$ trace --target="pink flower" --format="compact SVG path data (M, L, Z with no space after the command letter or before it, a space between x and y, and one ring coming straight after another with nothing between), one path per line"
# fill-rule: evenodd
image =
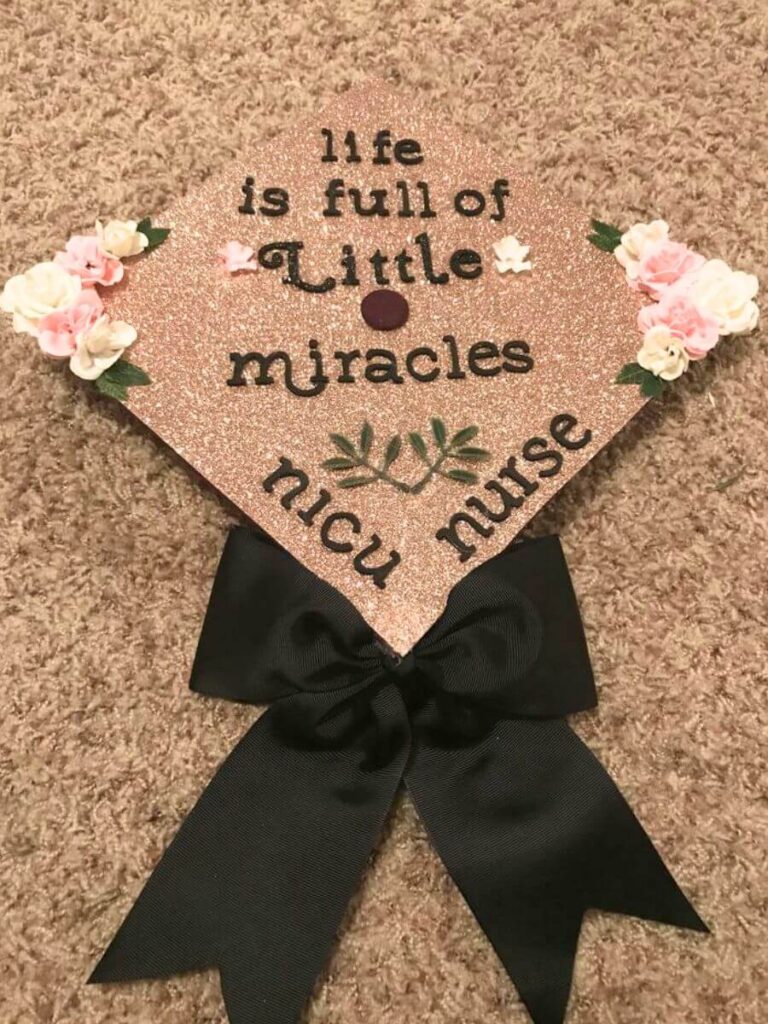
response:
M643 334L656 325L665 325L673 337L679 339L689 357L694 360L703 358L716 344L719 338L718 321L715 316L695 303L683 286L666 290L659 302L642 308L638 316L638 323Z
M663 240L648 248L638 263L634 279L630 282L635 289L648 292L655 300L660 299L667 289L676 283L685 275L700 268L705 262L704 257L694 252L682 243Z
M233 273L246 270L254 271L258 268L254 260L254 249L233 240L228 242L217 254L221 266L226 272Z
M94 288L84 288L77 296L72 306L62 310L58 310L42 318L36 325L39 346L46 354L60 358L70 357L75 351L77 346L77 335L89 329L103 312L103 303Z
M53 261L71 274L79 276L85 285L112 285L122 280L124 269L120 260L107 254L102 250L97 236L74 235L68 240L64 251L57 252Z

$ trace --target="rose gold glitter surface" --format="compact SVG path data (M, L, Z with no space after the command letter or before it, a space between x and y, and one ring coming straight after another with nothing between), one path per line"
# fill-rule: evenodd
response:
M135 325L140 335L130 357L151 375L152 386L132 389L128 408L283 546L352 600L375 630L396 650L407 651L441 613L451 587L474 567L506 546L534 515L644 404L637 390L612 384L618 369L636 354L639 297L628 289L618 263L586 242L588 216L406 96L380 83L344 95L313 121L292 128L174 205L157 223L173 228L163 247L134 263L125 281L106 297L110 313ZM417 430L429 439L429 420L441 416L451 432L475 424L480 431L473 443L491 451L492 461L468 467L481 475L474 486L436 478L419 495L405 494L381 482L350 490L338 489L339 476L321 468L320 462L336 454L327 436L334 431L356 439L366 418L375 429L374 453L380 456L391 435ZM283 269L227 276L216 267L216 251L232 238L257 248L273 241L302 241L301 274L311 281L343 276L341 246L354 245L359 283L314 296L282 283ZM489 539L462 531L478 552L466 562L434 533L475 493L496 510L500 501L482 488L512 456L537 489L504 523L494 525ZM327 182L338 176L349 187L388 189L394 205L396 181L410 182L412 203L417 204L416 181L427 181L436 218L359 217L348 198L341 201L342 217L322 217ZM296 381L305 387L315 368L308 358L308 340L317 339L331 383L315 398L296 397L284 387L278 362L272 386L227 387L232 370L229 353L288 351L294 361ZM387 267L391 287L406 295L411 313L405 327L385 334L367 327L360 314L361 297L376 287L369 258L377 248L392 258L405 247L414 256L412 284L400 283L391 260ZM354 513L362 523L359 537L337 530L361 549L375 532L383 541L374 564L395 548L403 558L381 591L353 568L352 554L330 552L321 542L319 525L327 514L342 510ZM552 416L570 412L594 437L584 449L566 452L559 476L537 477L546 464L520 461L520 447L533 435L547 436ZM532 372L481 377L467 371L466 353L478 341L504 342L525 339L536 362ZM477 279L434 285L423 281L414 237L424 230L430 235L437 270L444 271L453 250L471 247L483 256L483 274ZM398 354L403 384L365 381L363 359L351 364L356 383L337 383L341 370L333 352L387 348ZM418 166L372 165L371 139L380 128L420 142L425 159ZM241 186L247 174L254 177L257 210L262 188L281 187L290 192L290 210L284 217L240 214ZM261 485L283 455L309 475L310 486L287 511L280 502L285 483L268 495ZM530 247L533 272L499 274L493 267L492 244L509 233ZM440 377L429 383L416 382L402 366L405 353L422 345L439 353ZM484 215L469 218L454 212L453 195L464 188L481 190L489 200ZM510 181L505 220L493 221L489 189L497 177ZM402 480L417 480L424 467L406 446L393 469ZM316 501L320 487L330 490L331 501L310 527L296 515ZM445 334L455 336L467 378L452 381ZM346 163L341 143L348 130L356 131L362 163ZM324 164L321 128L333 129L340 161Z

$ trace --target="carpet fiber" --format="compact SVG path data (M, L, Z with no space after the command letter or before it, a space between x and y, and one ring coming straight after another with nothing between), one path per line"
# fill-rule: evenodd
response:
M596 214L617 222L666 215L678 237L757 274L767 265L768 25L762 0L572 0L487 2L204 3L200 0L6 1L0 25L3 278L47 256L97 215L151 213L353 82L381 74L444 109L455 122ZM225 1019L214 974L126 986L85 987L84 979L201 788L254 716L253 710L190 695L185 684L224 533L238 515L114 403L99 399L44 359L25 338L3 329L0 363L0 596L1 960L0 1020L5 1024L218 1024ZM611 772L714 934L706 938L626 918L592 914L584 925L569 1024L758 1024L765 1020L766 766L766 482L768 372L760 334L727 343L626 430L536 519L536 532L561 531L583 610L600 690L601 708L573 723ZM486 941L440 865L411 806L403 800L388 827L307 1015L327 1024L523 1024L528 1018Z

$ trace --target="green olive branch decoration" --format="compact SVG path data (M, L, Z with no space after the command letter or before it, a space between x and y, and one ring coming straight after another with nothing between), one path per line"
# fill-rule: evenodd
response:
M424 465L422 476L412 484L398 479L391 473L391 468L401 455L404 447L403 439L400 434L393 435L387 443L381 456L373 458L374 430L368 421L363 424L357 444L342 434L332 433L328 437L341 454L328 459L321 464L324 469L339 474L352 473L339 479L338 488L350 489L369 485L380 481L405 494L419 494L436 477L463 484L475 484L479 478L475 472L459 466L445 465L453 461L475 464L487 461L490 457L490 451L469 444L480 433L477 426L464 427L449 437L445 422L434 416L430 421L431 433L431 446L418 431L407 432L406 442Z

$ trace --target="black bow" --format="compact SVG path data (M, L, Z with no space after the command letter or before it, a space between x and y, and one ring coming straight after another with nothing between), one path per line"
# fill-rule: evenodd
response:
M97 982L153 978L217 965L231 1024L295 1024L333 945L336 932L401 782L405 783L440 855L509 973L536 1024L560 1024L565 1014L582 915L589 906L705 931L705 926L676 884L612 780L564 721L567 714L596 706L596 695L578 608L557 537L517 544L473 571L453 589L441 618L404 659L387 653L351 603L262 534L237 528L230 536L216 577L190 682L198 692L255 704L272 703L225 761L174 839L89 980Z

